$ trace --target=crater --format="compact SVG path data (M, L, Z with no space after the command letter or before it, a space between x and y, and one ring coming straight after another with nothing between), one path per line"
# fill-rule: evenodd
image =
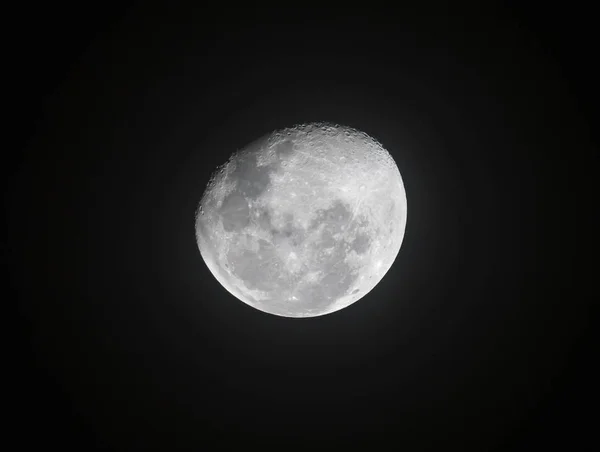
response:
M276 148L276 154L282 159L284 159L289 156L293 153L293 142L290 140L285 140L277 145Z

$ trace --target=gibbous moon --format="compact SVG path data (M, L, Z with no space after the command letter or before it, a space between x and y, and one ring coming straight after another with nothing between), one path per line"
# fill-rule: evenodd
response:
M241 301L263 312L286 317L314 317L338 311L361 299L377 285L391 267L400 250L407 219L407 202L401 175L392 157L375 139L353 128L333 124L311 123L273 132L233 154L227 162L215 171L203 195L196 213L196 239L201 254L210 271L222 286Z

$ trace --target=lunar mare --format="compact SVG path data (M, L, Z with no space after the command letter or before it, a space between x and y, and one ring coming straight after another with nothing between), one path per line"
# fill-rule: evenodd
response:
M376 286L391 267L400 250L407 220L407 202L401 175L392 157L375 139L355 129L334 124L312 123L273 132L232 155L229 160L215 171L205 190L196 213L196 239L201 254L210 271L225 289L245 303L261 311L285 317L314 317L338 311L361 299Z

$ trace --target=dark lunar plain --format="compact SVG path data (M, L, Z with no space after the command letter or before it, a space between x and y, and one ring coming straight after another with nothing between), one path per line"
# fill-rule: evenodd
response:
M5 62L11 81L4 86L18 101L9 105L20 145L3 156L5 227L3 251L9 304L18 308L18 315L4 320L20 331L7 343L16 362L4 368L15 380L4 388L18 403L5 405L21 449L40 444L78 450L237 450L257 444L286 450L298 446L414 451L427 450L522 451L559 447L579 451L593 448L592 369L598 356L590 344L591 273L597 262L584 218L597 208L592 194L592 113L598 94L591 11L570 9L437 9L387 11L314 9L298 4L278 10L157 7L123 2L118 8L52 5L11 12L7 18L15 27ZM212 171L235 151L272 130L312 121L327 121L354 127L377 139L392 155L401 171L409 203L406 235L396 262L374 291L341 312L310 319L281 318L257 311L231 296L208 271L194 240L194 212Z

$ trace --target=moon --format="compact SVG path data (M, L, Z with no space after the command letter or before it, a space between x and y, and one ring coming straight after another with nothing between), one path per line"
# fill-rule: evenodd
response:
M195 226L197 245L204 261L212 274L227 291L246 304L263 312L284 317L315 317L339 311L364 297L379 283L391 267L399 252L404 235L407 217L407 201L401 173L393 159L380 143L363 132L350 127L326 123L309 123L276 131L261 138L235 153L213 173L196 211Z

